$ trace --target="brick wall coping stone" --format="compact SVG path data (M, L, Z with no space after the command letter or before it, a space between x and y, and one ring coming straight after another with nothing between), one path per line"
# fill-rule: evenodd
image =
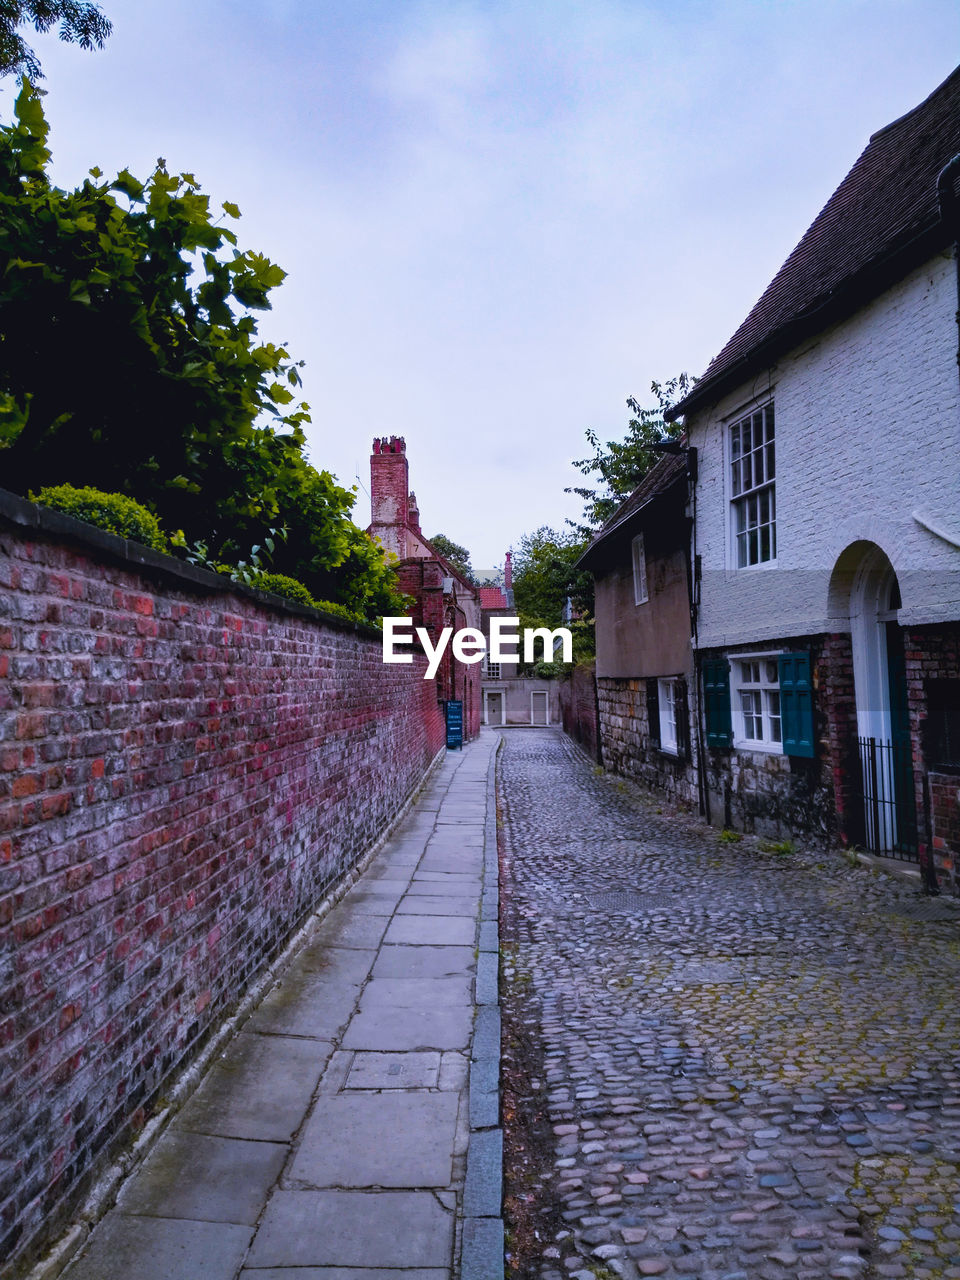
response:
M362 636L381 639L381 631L371 624L358 623L237 581L215 572L201 568L132 540L123 538L61 512L28 500L0 487L0 520L18 528L32 530L40 534L77 543L117 563L174 581L182 588L239 595L271 608L309 619L322 621L326 625Z

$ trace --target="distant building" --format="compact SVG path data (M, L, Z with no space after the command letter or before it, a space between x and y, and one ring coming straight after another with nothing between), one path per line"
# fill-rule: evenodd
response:
M443 627L451 627L456 631L469 627L481 629L480 592L433 548L422 532L416 496L409 490L409 471L404 439L396 437L374 439L370 462L372 519L368 532L380 541L386 552L397 556L399 589L416 600L412 613L414 624L426 628L435 644ZM454 661L448 645L435 679L438 701L462 700L464 735L467 739L477 736L481 722L481 679L479 665Z
M685 801L697 801L698 793L695 710L691 694L694 672L690 633L691 604L689 572L688 453L662 458L597 533L577 564L593 572L595 585L596 675L600 753L606 768L655 786Z
M483 724L491 726L526 725L540 726L557 725L560 721L558 681L524 674L519 657L515 662L494 663L485 658L482 667ZM481 586L479 590L482 613L482 630L489 644L491 618L515 617L512 582L512 554L508 551L505 558L504 586Z

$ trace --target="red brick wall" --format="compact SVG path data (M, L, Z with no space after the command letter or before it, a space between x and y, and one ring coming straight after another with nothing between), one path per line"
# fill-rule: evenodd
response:
M217 583L192 582L109 554L124 544L96 535L102 547L23 531L0 519L0 923L7 952L0 968L0 1131L9 1143L0 1154L0 1258L30 1254L57 1227L109 1153L143 1122L159 1092L236 1003L251 979L279 950L300 921L384 829L444 743L435 687L422 679L423 665L382 665L380 639L366 631L267 604Z
M579 742L594 759L600 759L600 745L597 710L597 687L595 662L579 664L573 670L572 675L560 684L560 703L562 723L565 732Z
M479 604L467 595L457 604L443 592L444 569L437 560L409 559L400 563L397 568L399 589L416 600L411 616L415 627L423 627L429 632L431 644L438 644L443 627L451 627L455 632L466 627L480 628ZM471 740L479 734L482 716L481 667L479 663L461 663L452 657L452 636L445 649L434 677L427 681L438 701L457 700L463 701L463 731L465 740ZM423 653L420 643L415 636L411 647L401 647L401 652Z
M943 682L960 682L960 624L912 628L904 631L908 702L914 748L913 757L918 813L923 820L919 824L921 858L931 854L941 889L960 892L960 778L951 772L936 771L937 760L927 757L932 750L927 723L931 713L931 697L936 697L935 690L943 688Z

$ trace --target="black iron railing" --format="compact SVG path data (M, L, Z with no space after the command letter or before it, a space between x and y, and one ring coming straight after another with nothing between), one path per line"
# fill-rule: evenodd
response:
M904 860L918 861L916 801L911 747L909 742L897 743L862 737L858 739L861 771L865 846L870 851Z

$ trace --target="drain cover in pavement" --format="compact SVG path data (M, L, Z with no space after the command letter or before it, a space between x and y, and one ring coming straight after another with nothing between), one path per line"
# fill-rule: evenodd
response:
M627 891L614 891L590 895L590 900L595 909L612 913L635 913L679 906L680 902L678 895L672 894L645 894Z

